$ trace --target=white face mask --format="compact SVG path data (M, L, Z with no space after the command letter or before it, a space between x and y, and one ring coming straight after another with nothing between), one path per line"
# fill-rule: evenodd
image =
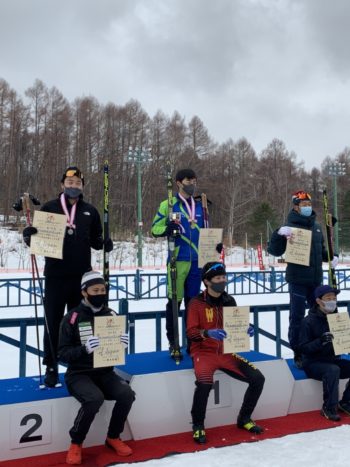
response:
M337 301L335 300L323 301L322 299L322 304L324 308L324 311L327 315L327 313L331 313L334 312L337 306Z

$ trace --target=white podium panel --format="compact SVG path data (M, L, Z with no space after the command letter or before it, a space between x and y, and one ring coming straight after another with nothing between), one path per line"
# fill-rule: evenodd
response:
M130 413L128 420L133 439L142 439L189 431L191 427L191 411L195 382L194 371L186 369L173 372L156 373L132 376L130 384L136 394L136 400ZM286 362L280 359L253 363L261 370L265 377L265 384L263 392L253 415L257 419L270 418L287 415L293 388L294 380ZM242 403L247 384L233 378L221 372L215 372L214 389L210 392L205 423L206 428L237 423L236 419Z
M72 397L61 398L4 405L0 405L1 434L0 441L0 460L8 460L68 450L70 442L69 431L81 405ZM114 401L105 401L95 419L84 443L85 447L103 444L105 440L109 421ZM122 439L131 439L131 434L129 428L126 424Z
M310 411L317 410L321 410L323 403L323 391L322 382L312 379L308 379L296 380L294 383L293 391L288 412L290 414ZM341 398L347 382L347 378L339 381L339 397Z

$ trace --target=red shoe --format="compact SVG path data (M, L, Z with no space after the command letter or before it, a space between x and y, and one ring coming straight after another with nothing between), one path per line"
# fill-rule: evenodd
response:
M132 454L133 452L131 448L120 439L118 438L108 438L107 436L106 443L105 441L106 446L112 449L120 456L128 456Z
M67 453L66 459L66 463L72 465L80 465L82 462L82 445L74 444L72 442Z

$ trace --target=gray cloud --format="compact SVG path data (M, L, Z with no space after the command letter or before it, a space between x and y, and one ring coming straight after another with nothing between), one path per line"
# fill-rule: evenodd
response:
M229 137L237 139L244 135L259 152L275 137L283 139L289 150L294 150L307 167L317 165L328 154L333 156L348 144L347 138L350 119L347 103L349 99L347 46L350 33L347 23L350 12L350 3L346 0L215 0L60 0L0 0L0 75L22 94L38 77L49 86L55 85L70 99L83 95L93 95L103 102L112 101L122 104L131 98L136 98L151 115L160 109L169 114L177 110L188 119L197 114L203 120L212 136L221 143Z

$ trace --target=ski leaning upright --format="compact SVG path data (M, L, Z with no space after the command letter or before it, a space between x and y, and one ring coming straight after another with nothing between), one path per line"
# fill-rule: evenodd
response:
M172 306L173 328L174 338L173 349L171 349L171 355L177 364L179 364L182 358L179 342L178 310L177 285L176 253L175 248L175 235L171 235L168 237L169 261L171 288L171 302ZM172 176L170 164L167 165L167 181L168 203L168 214L169 222L176 221L176 214L173 213L173 203Z
M104 208L103 223L103 227L104 241L109 237L109 165L107 159L104 163ZM106 286L106 305L108 305L109 289L109 253L107 253L104 245L103 254L103 274Z
M323 204L324 220L326 228L326 239L328 262L328 277L329 285L334 288L337 288L335 271L331 264L334 256L333 241L333 228L337 220L329 213L328 206L328 200L327 191L323 189Z

